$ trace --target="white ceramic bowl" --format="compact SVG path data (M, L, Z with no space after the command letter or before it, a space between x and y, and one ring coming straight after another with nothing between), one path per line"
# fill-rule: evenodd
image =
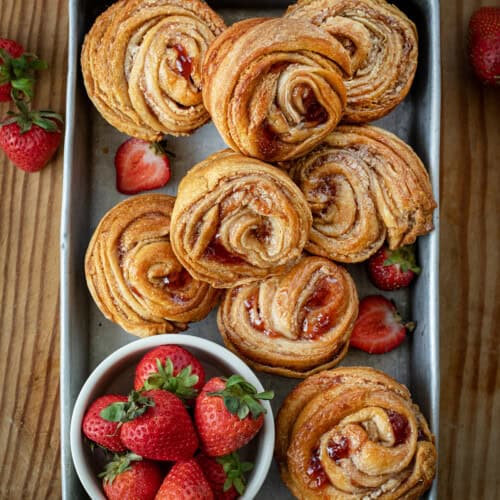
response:
M250 368L234 354L222 346L202 338L186 335L159 335L134 341L119 349L103 360L90 375L80 391L73 410L70 432L70 440L72 456L76 471L87 493L93 500L104 499L100 481L97 477L97 471L88 446L83 440L81 429L82 421L86 410L97 397L112 392L127 394L132 388L135 365L146 352L160 345L175 344L184 347L199 359L206 371L207 379L214 376L228 376L234 373L242 376L260 392L264 390L259 380ZM275 437L274 423L271 407L268 401L261 401L267 411L265 415L263 428L249 446L251 456L243 456L245 460L251 459L254 463L254 468L248 477L247 488L241 499L250 500L256 496L266 477L272 460Z

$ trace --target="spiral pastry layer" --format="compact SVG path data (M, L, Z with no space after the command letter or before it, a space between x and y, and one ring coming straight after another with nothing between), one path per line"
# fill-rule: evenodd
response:
M164 134L186 135L191 133L210 119L202 101L201 86L201 64L209 45L225 27L221 18L200 0L122 0L114 4L98 17L85 39L81 56L82 71L88 95L102 116L117 129L129 135L151 141L160 140Z
M180 183L171 221L171 238L174 252L191 275L218 288L229 288L269 276L282 273L300 257L311 227L311 213L303 194L284 172L261 161L245 157L230 150L225 150L214 154L191 169Z
M390 132L371 126L340 126L314 150L300 159L282 164L304 193L313 213L313 227L305 249L311 253L324 256L340 262L359 262L367 259L381 247L386 237L391 249L414 243L417 237L433 230L433 212L436 207L428 174L420 159L410 147Z
M409 91L417 68L418 52L418 41L416 27L399 9L383 0L300 0L294 5L290 6L287 12L287 18L306 20L323 29L337 39L350 53L353 73L353 77L345 82L347 93L347 104L343 121L354 123L360 123L378 119L387 114L402 101Z
M208 285L191 277L174 255L169 238L170 220L175 198L165 195L154 194L130 198L118 204L103 217L95 231L88 248L85 259L85 271L88 287L95 302L104 315L130 333L142 337L163 333L169 333L185 330L189 322L202 320L216 304L219 293Z
M240 356L249 364L259 370L291 377L302 378L321 370L335 366L346 354L353 325L358 314L358 298L354 282L346 270L326 259L318 257L304 257L286 274L241 286L227 291L218 312L218 326L226 346Z
M258 18L238 22L225 31L210 47L203 65L203 100L218 130L231 148L245 155L268 161L275 161L295 158L310 150L337 125L344 109L346 97L342 74L351 72L348 53L336 40L323 31L303 21L280 19L266 19Z
M302 499L415 499L430 487L435 473L437 455L433 436L424 417L413 403L407 389L382 372L366 367L350 367L321 372L308 378L297 386L286 398L278 415L276 453L283 480L295 496Z

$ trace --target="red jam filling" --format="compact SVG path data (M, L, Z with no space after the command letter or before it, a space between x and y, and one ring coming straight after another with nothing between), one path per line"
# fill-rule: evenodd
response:
M271 229L269 223L265 223L258 226L253 231L256 239L263 243L267 242L268 241L270 236L271 236Z
M260 133L258 139L258 146L261 153L267 157L272 157L277 153L278 147L279 136L266 120L261 126Z
M259 309L257 305L257 296L258 295L254 294L244 301L244 305L249 317L249 321L252 327L256 330L263 333L268 336L275 338L281 336L278 333L266 327L265 322L261 316Z
M326 307L332 300L335 288L331 285L336 282L329 276L325 276L318 282L314 292L307 301L304 306L306 312L306 316L302 324L302 337L308 339L314 339L319 337L331 328L335 320L334 315L324 312L319 312L316 314L309 314L314 311Z
M185 49L181 44L177 44L173 46L177 53L177 58L175 64L175 68L178 74L187 80L189 79L192 71L192 60L187 53Z
M319 446L312 451L310 462L306 472L309 477L314 481L315 485L319 488L325 485L328 481L327 476L323 468L319 457L320 453Z
M408 439L410 432L410 427L407 418L400 414L394 411L390 410L386 410L394 433L395 439L395 445L398 445L404 442Z
M346 437L341 437L338 441L330 440L327 446L327 452L329 457L336 462L342 459L349 458L349 443Z
M172 273L167 276L165 276L162 280L163 285L168 288L172 287L175 288L185 288L186 284L193 280L192 278L186 270L182 269L181 271L176 273Z
M222 264L242 264L246 262L238 255L233 254L226 249L224 245L220 241L217 236L211 240L209 244L206 248L203 257L211 260L216 261Z
M302 101L305 111L304 117L307 122L313 122L317 124L321 124L325 123L328 119L328 114L324 107L320 104L313 90L309 85L301 84L296 87L296 91L301 93Z

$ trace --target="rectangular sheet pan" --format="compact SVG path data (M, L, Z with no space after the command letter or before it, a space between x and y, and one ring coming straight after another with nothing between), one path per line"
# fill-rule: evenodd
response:
M81 77L79 59L83 37L95 18L110 2L69 0L69 56L67 90L67 105L61 239L61 431L62 495L64 499L73 500L86 497L73 468L69 444L69 425L74 401L87 375L103 358L119 347L135 339L105 319L94 305L87 290L83 269L83 259L91 234L104 213L124 198L115 189L113 157L117 147L125 138L100 117L86 96ZM380 356L372 356L352 350L342 365L367 365L382 369L409 387L415 400L429 420L433 432L437 435L439 423L439 311L438 274L439 214L435 211L435 232L419 239L418 250L423 272L411 292L401 291L391 294L404 316L415 318L418 326L411 339L394 352ZM400 6L417 25L420 42L419 64L414 84L408 97L395 111L378 123L412 145L429 169L436 200L439 194L440 81L439 5L437 0L408 0ZM178 154L173 166L173 178L161 192L175 195L178 182L189 168L212 152L225 147L212 124L208 124L189 138L171 139L168 147ZM280 15L288 4L287 0L274 1L212 0L210 4L230 23L245 17ZM262 500L272 498L287 499L292 497L279 478L277 467L273 464L266 482L257 498ZM275 413L285 396L299 381L257 373L265 387L271 387L278 393L272 405ZM216 326L214 312L205 320L193 325L186 333L203 336L221 342ZM350 266L361 297L375 291L366 278L364 266ZM425 498L437 499L437 481Z

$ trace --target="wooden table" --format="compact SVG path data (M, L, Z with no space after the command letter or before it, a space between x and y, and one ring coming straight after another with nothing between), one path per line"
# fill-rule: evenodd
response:
M500 89L484 89L471 77L465 56L465 31L470 14L482 2L442 0L442 34L443 88L441 175L441 367L442 378L439 483L440 499L499 499L500 443L500 371L499 367L500 279L499 273L500 151ZM60 151L51 165L38 174L26 174L15 168L0 153L0 498L18 500L60 497L59 442L59 233L63 155ZM64 112L67 45L67 2L63 0L0 0L0 36L15 39L50 62L50 69L41 76L34 105ZM1 105L0 114L7 112L7 105Z

